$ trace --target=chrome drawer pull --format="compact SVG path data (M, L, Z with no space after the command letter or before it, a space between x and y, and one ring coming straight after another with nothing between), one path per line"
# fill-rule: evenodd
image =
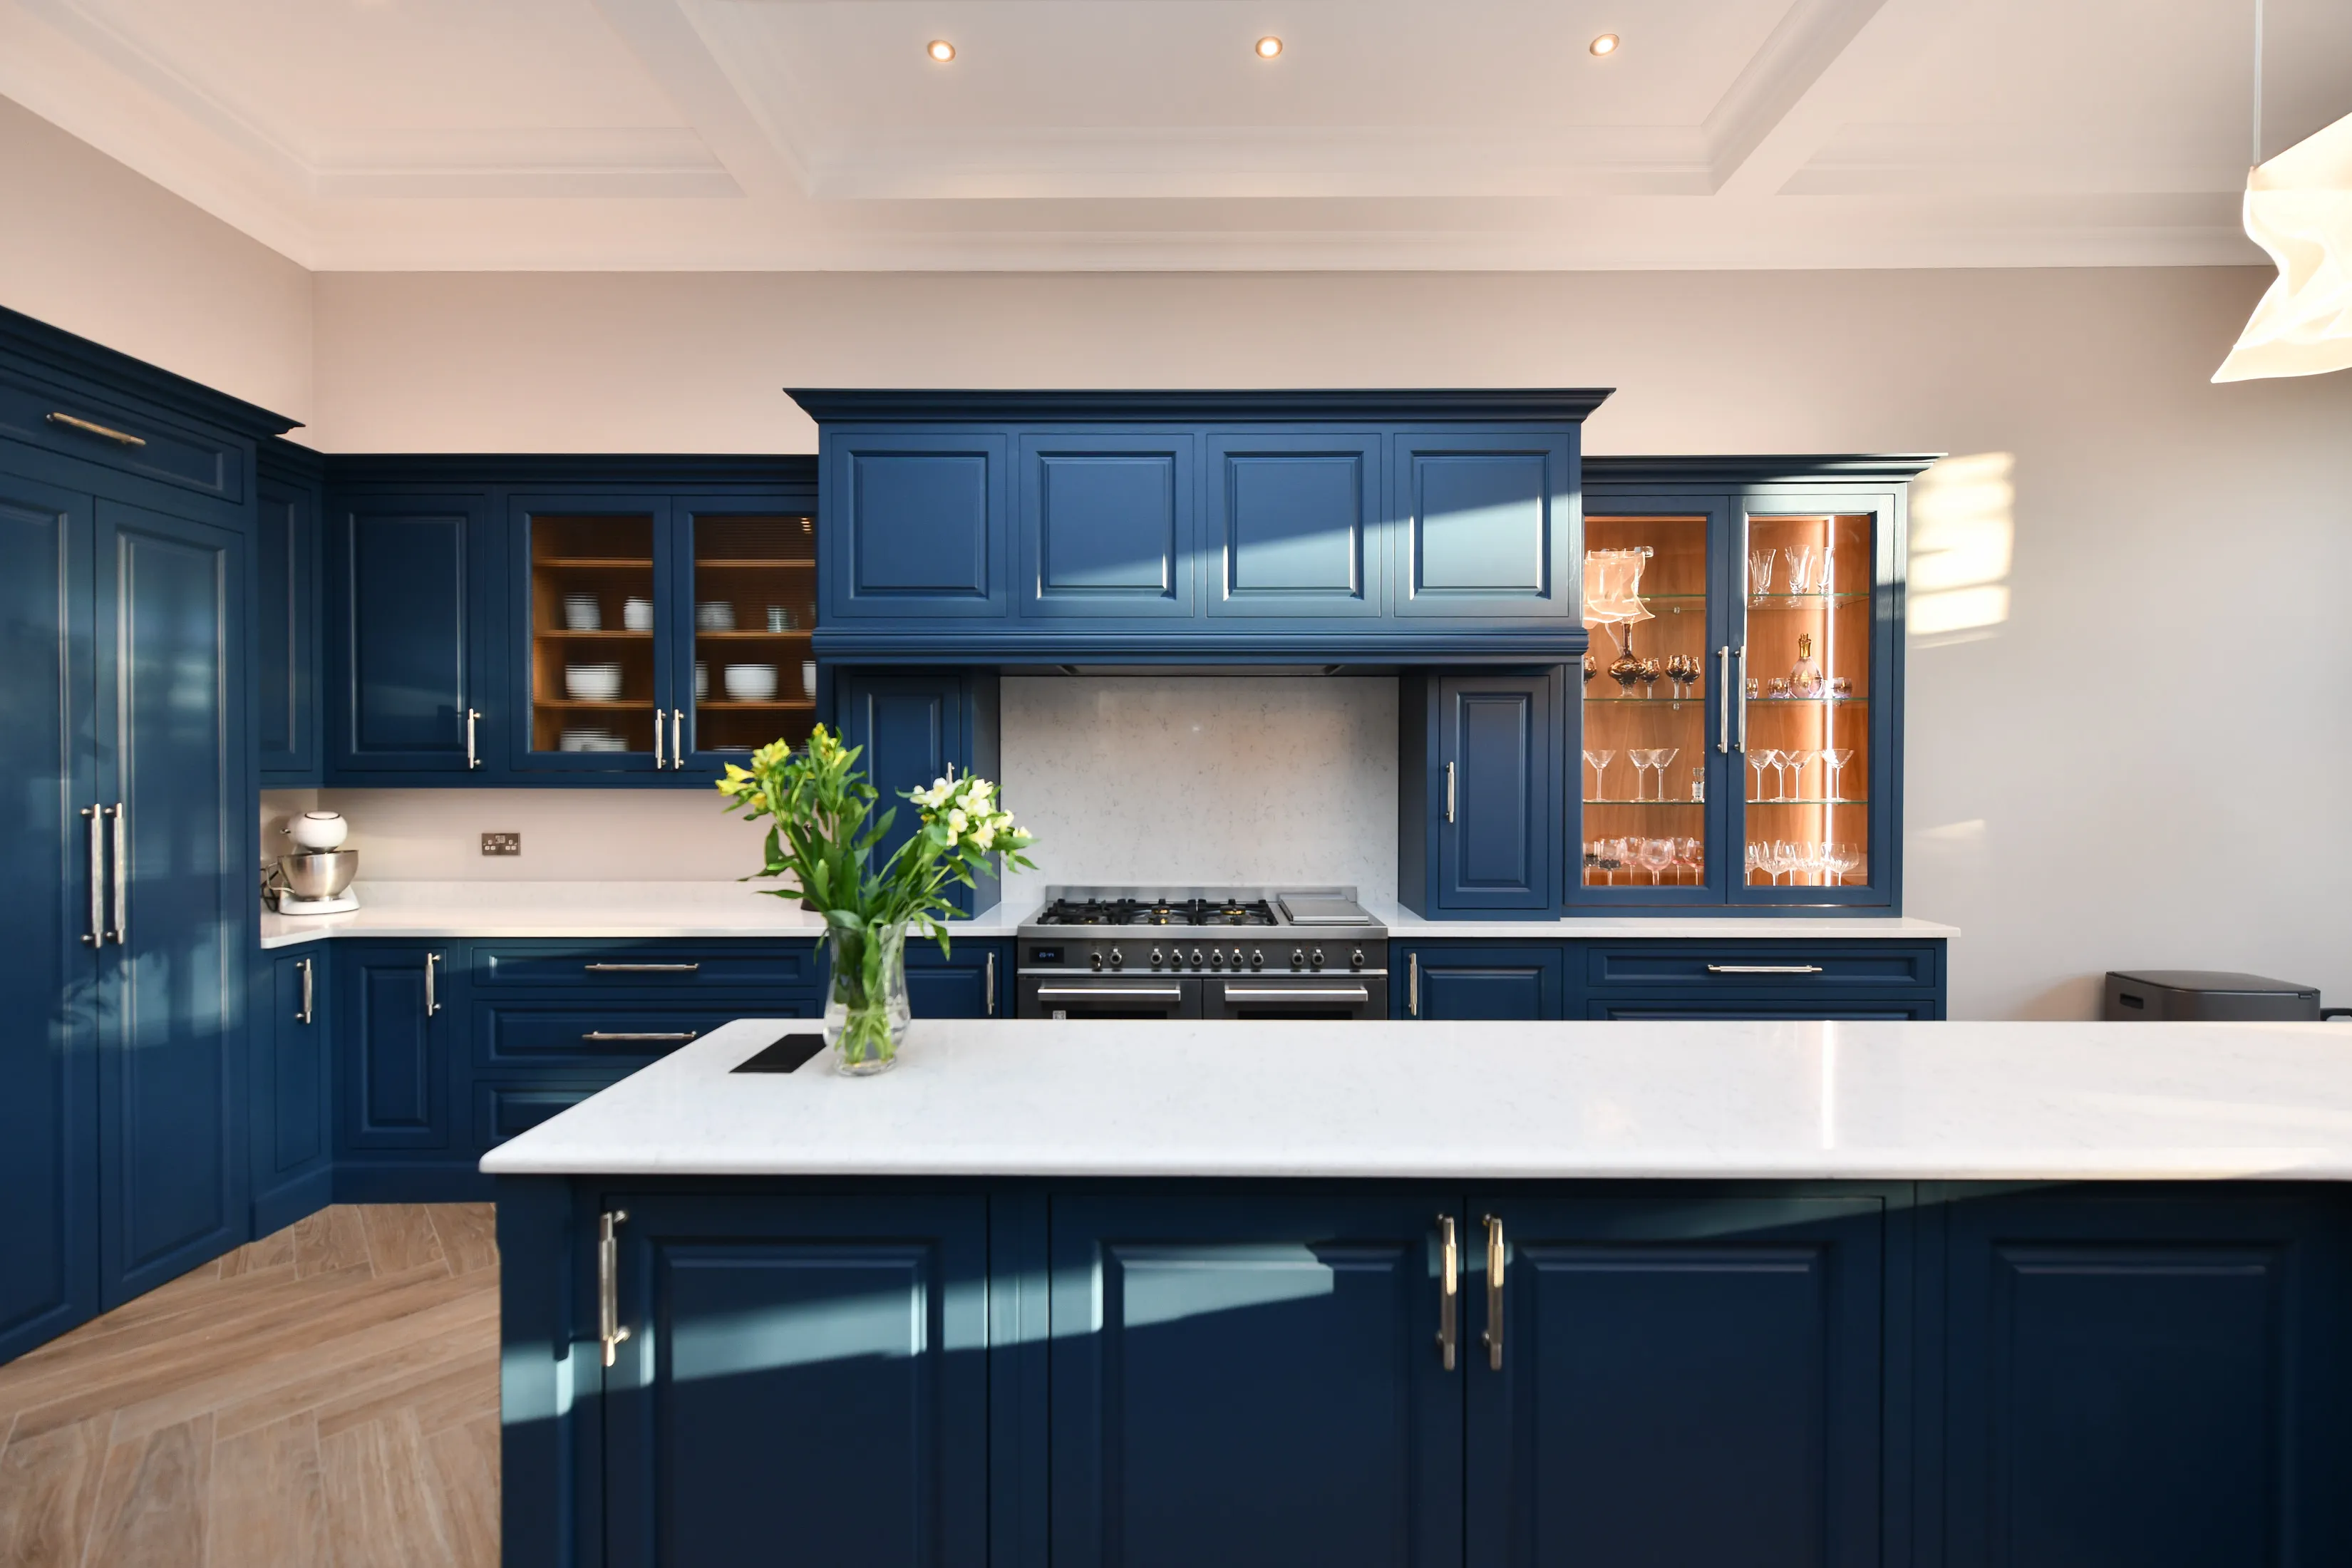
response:
M51 412L45 416L48 422L106 439L130 448L143 447L147 443L145 439L123 431L59 412Z
M427 1017L436 1015L441 1009L436 994L436 970L442 954L428 952L425 955L424 976L424 994Z
M1408 960L1409 968L1408 1015L1417 1019L1421 1015L1420 992L1420 977L1418 964L1418 953L1410 953Z
M477 725L482 715L478 710L468 708L465 713L467 763L468 770L478 770L481 765L477 741Z
M617 1240L614 1228L628 1217L625 1209L601 1214L597 1253L599 1334L604 1367L614 1367L618 1344L629 1339L631 1331L620 1323L617 1296Z
M300 1008L295 1020L306 1026L314 1023L314 981L313 960L308 956L299 960L298 967L300 977Z
M1443 1370L1450 1372L1455 1369L1458 1337L1459 1250L1455 1219L1450 1215L1437 1215L1442 1247L1442 1278L1440 1305L1440 1321L1437 1338L1441 1351Z
M1728 754L1730 749L1729 736L1732 694L1730 669L1731 649L1727 644L1718 647L1718 737L1717 747L1719 753Z
M997 1016L998 1006L997 958L995 952L992 952L986 955L985 967L985 1016L992 1017Z
M1723 964L1710 963L1706 966L1708 973L1728 974L1805 974L1824 973L1823 966L1812 964Z
M89 825L88 863L89 930L81 939L85 945L102 948L106 938L105 915L105 856L102 807L95 805L81 808L80 814Z
M1503 1365L1506 1246L1503 1220L1489 1214L1483 1217L1487 1237L1487 1273L1486 1289L1487 1327L1482 1337L1488 1352L1490 1370L1500 1371Z
M1141 997L1181 1001L1182 993L1180 987L1115 986L1041 986L1035 994L1042 1000L1083 1000L1104 997Z
M648 1032L591 1031L582 1034L581 1040L587 1042L685 1042L698 1037L698 1031Z
M112 927L103 934L119 945L127 945L127 920L130 878L128 865L129 847L126 806L119 802L112 806L101 808L101 815L112 819Z
M591 973L692 973L698 971L699 962L684 963L590 963L583 966L584 971Z
M1295 1000L1343 1000L1361 1003L1369 1000L1369 992L1364 986L1322 987L1239 986L1226 985L1222 993L1226 1000L1277 1001Z

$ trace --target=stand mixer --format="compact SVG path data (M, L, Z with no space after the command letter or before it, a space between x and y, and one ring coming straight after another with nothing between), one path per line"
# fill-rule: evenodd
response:
M338 812L311 810L294 816L279 830L296 847L277 859L265 882L265 896L280 915L320 915L354 910L359 907L356 897L348 890L357 870L357 852L341 848L349 833L349 824Z

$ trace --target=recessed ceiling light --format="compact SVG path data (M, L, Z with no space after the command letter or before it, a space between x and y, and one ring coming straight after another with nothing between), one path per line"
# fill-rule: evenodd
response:
M1607 57L1617 51L1621 43L1619 36L1610 33L1604 33L1595 37L1589 46L1590 52L1596 58Z
M1255 51L1259 58L1269 60L1274 59L1281 54L1284 47L1282 39L1277 37L1266 36L1257 40L1255 46Z
M956 49L951 43L944 39L933 39L927 47L927 52L932 60L942 63L950 62L955 58Z

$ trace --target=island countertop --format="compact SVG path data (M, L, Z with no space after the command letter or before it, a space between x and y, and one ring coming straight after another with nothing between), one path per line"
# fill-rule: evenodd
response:
M2340 1026L1776 1021L1459 1023L916 1021L898 1068L869 1079L838 1077L822 1055L793 1074L731 1074L733 1067L808 1020L737 1020L490 1152L480 1165L489 1174L1208 1177L1521 1179L1620 1178L1965 1180L2352 1179L2352 1030Z

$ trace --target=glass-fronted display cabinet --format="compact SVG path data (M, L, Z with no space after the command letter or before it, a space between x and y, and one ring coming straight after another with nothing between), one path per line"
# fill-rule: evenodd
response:
M1588 488L1583 597L1590 637L1573 763L1581 770L1579 844L1570 856L1570 906L1588 909L1742 905L1887 905L1894 901L1893 717L1876 699L1899 666L1899 489L1808 492L1762 486L1727 494L1611 494L1605 486Z
M775 739L804 745L814 721L816 673L810 637L816 619L814 513L750 502L602 496L516 498L515 530L522 646L516 650L519 697L529 710L512 763L520 772L672 772L707 776Z

